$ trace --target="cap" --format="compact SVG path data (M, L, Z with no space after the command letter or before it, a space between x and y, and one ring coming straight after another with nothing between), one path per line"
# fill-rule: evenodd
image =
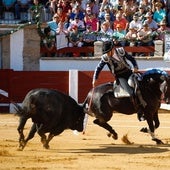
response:
M145 16L146 17L152 17L152 13L151 12L147 12Z
M113 41L107 41L103 42L103 50L102 48L103 54L107 53L112 50L113 46Z
M160 6L158 7L162 7L162 3L160 2L156 2L155 5L155 7Z
M144 20L143 27L148 27L149 26L146 20L145 22Z
M164 20L159 23L160 26L165 25L166 25L166 22Z
M107 5L104 6L104 11L105 9L109 9L111 8Z

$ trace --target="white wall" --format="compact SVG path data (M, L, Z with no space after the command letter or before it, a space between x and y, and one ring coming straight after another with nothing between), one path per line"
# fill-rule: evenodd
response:
M10 40L10 68L15 70L18 71L22 71L23 69L23 54L24 38L24 33L23 29L20 29L20 30L12 34L11 33Z

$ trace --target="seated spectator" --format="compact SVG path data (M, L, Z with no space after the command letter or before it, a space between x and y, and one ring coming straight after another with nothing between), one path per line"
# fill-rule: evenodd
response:
M133 18L133 16L137 10L137 5L134 0L125 0L124 2L123 9L124 7L125 18L129 21L127 22L131 22Z
M80 20L79 16L77 15L76 15L73 21L70 22L70 26L69 26L68 30L72 29L72 26L77 25L78 29L78 31L82 31L81 32L85 30L85 28L84 21Z
M117 13L116 16L116 20L115 20L113 25L113 29L116 30L118 24L122 26L121 27L125 33L126 33L126 32L128 29L129 22L123 17L121 13Z
M159 24L161 21L166 19L166 13L165 9L162 9L162 3L158 2L156 2L155 5L155 10L153 14L153 19Z
M145 7L144 5L139 5L139 9L138 7L139 10L134 14L137 14L139 18L137 19L140 21L143 23L144 23L145 19L146 12Z
M60 22L60 17L56 14L54 14L53 19L52 21L47 22L47 24L51 29L54 33L55 33L58 27L58 23Z
M125 46L126 45L125 36L126 34L122 28L121 25L117 24L116 27L116 29L113 34L114 44L116 46Z
M131 26L130 25L128 31L125 36L126 41L126 45L129 46L137 46L138 42L137 44L137 33L136 29ZM136 54L137 53L132 53L132 56L135 56Z
M83 41L82 32L78 31L78 26L76 25L72 25L72 27L68 35L68 42L69 40L68 46L71 47L82 47L83 45ZM77 57L81 55L79 53L75 53L74 56ZM70 53L69 56L70 56L74 55Z
M94 46L94 43L97 39L96 33L94 33L92 29L92 25L88 24L86 27L86 30L87 31L83 32L83 46Z
M112 41L113 39L113 31L110 27L110 23L105 21L105 23L104 21L101 25L101 29L98 33L97 40L102 41Z
M83 43L82 33L79 31L78 30L78 26L76 25L72 25L71 31L70 31L68 36L69 42L69 47L82 47Z
M58 0L57 7L62 7L63 11L64 14L65 12L65 16L66 15L70 14L72 10L72 6L71 5L70 0L60 0L59 2Z
M17 3L15 4L16 18L16 19L20 19L21 18L20 13L23 12L28 12L28 10L31 6L31 0L17 0Z
M15 7L16 0L2 0L2 3L4 12L13 12L15 17L16 14Z
M152 31L156 31L158 29L158 25L154 19L151 17L153 16L152 13L148 12L147 12L145 16L146 17L146 21L148 24L150 29L152 29Z
M89 7L91 8L92 14L96 15L97 18L99 14L99 4L98 6L97 1L93 0L88 0L86 6L86 8Z
M86 13L84 19L85 25L91 25L92 29L92 31L99 31L99 21L93 13L92 15L91 9L89 6L86 10Z
M73 21L75 18L75 16L78 16L79 19L83 21L84 20L84 16L85 16L83 11L81 9L79 5L75 5L77 6L74 6L70 14L70 21Z
M110 14L106 13L104 19L106 20L103 20L110 23L110 28L113 24L113 21L111 19Z
M100 7L99 12L100 13L104 12L105 9L110 8L108 9L113 9L114 6L113 6L112 2L111 2L107 0L103 0ZM100 15L100 14L99 13L99 15Z
M65 20L66 14L67 13L63 12L63 9L60 5L59 7L58 5L57 10L55 14L57 14L59 16L60 20L60 21L64 22Z
M41 47L43 47L47 50L45 51L48 51L50 55L49 57L53 57L55 56L55 52L54 52L56 48L55 43L56 43L55 38L56 37L51 34L51 30L50 27L46 27L45 29L44 27L44 35L42 37ZM45 53L40 56L44 57L47 57L48 55L48 53Z
M110 23L112 24L115 19L115 17L112 11L111 11L109 6L105 6L103 11L100 11L99 16L100 23L102 23L107 20L105 20L106 18L105 17L107 13L107 16L110 16L110 19L108 20L112 21Z
M133 20L129 23L129 27L134 28L135 28L137 32L140 31L141 27L142 29L142 23L139 19L138 14L135 13L133 17Z
M150 29L148 23L146 22L144 22L143 27L137 34L138 42L138 46L153 46L154 45L152 35L152 29ZM142 55L144 55L143 53Z

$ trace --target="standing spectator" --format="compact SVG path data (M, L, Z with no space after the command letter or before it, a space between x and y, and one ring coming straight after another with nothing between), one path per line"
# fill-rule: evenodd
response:
M57 0L49 0L49 4L50 2L49 7L52 17L56 12L57 4Z
M105 12L103 11L107 8L106 7L110 9L113 9L113 4L108 0L103 0L101 4L101 6L99 10L100 14L101 12Z
M47 25L50 27L52 31L56 32L57 28L58 28L58 24L60 21L60 16L59 18L58 14L54 14L53 19L52 21L47 22Z
M123 18L121 13L117 13L116 16L116 20L115 20L113 25L113 29L116 30L118 23L126 34L127 29L128 30L129 23L124 17Z
M99 31L99 21L93 13L92 15L91 8L89 7L87 7L86 12L84 19L85 25L91 25L92 29L92 31Z
M102 41L112 41L113 39L113 31L110 27L110 23L105 21L105 23L104 21L101 25L101 29L98 34L97 39L97 40Z
M166 13L165 9L162 9L162 3L158 2L156 2L155 5L155 10L153 14L153 19L159 24L161 21L166 19Z
M54 14L57 14L59 16L60 20L60 21L64 22L65 20L65 18L67 14L64 12L63 13L63 9L62 6L58 6L57 9L56 13Z
M153 16L152 13L148 12L147 12L145 16L146 17L146 21L149 25L149 27L153 30L151 31L156 31L158 29L158 25L154 19L151 17Z
M4 13L5 11L9 12L13 12L15 17L16 13L15 8L16 0L2 0L2 4L4 9Z
M20 13L23 12L28 12L28 10L31 6L31 0L17 0L17 3L15 4L16 18L16 19L20 19L21 18Z

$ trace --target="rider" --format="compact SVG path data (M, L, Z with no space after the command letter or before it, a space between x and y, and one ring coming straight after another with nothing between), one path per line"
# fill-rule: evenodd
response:
M130 76L131 76L133 72L136 73L138 72L138 66L136 61L135 58L134 58L125 51L123 47L113 49L113 42L111 41L107 41L109 42L104 42L103 47L103 54L99 63L96 68L94 72L92 86L95 87L100 73L104 66L107 65L109 68L111 72L116 79L127 92L132 96L132 100L133 99L134 91L128 84L128 80ZM136 92L140 105L137 115L138 113L138 118L140 121L144 120L143 114L143 110L146 106L147 104L143 99L140 91L138 87ZM127 62L126 59L130 61L131 62L133 66L133 71L130 66Z

